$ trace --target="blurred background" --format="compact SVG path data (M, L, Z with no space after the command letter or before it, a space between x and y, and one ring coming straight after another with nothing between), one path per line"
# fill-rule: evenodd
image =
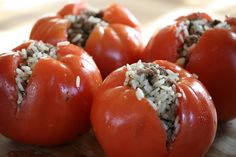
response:
M156 30L164 26L172 21L179 16L192 12L200 11L204 11L217 18L222 18L226 15L236 16L236 0L86 0L90 5L94 7L102 8L110 3L115 2L119 3L130 9L132 13L136 16L140 23L143 29L144 40L147 41L152 33ZM46 14L53 13L59 9L65 4L72 1L66 0L41 0L37 1L31 0L0 0L0 52L6 51L10 49L28 39L29 33L33 25L38 18Z

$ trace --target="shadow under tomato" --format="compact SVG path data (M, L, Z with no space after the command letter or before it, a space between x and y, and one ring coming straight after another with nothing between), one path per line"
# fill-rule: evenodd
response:
M19 144L15 142L9 142L10 147L14 147L5 155L8 157L103 157L105 156L98 143L93 134L91 132L82 136L76 141L70 144L48 148L25 145Z

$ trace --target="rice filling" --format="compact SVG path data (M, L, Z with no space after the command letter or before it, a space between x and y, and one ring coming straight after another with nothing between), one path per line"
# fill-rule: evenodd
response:
M208 21L205 19L198 19L188 20L188 19L179 23L177 27L176 33L176 37L178 37L182 44L182 45L178 50L179 57L176 63L181 66L184 67L185 67L188 62L189 56L189 49L193 47L198 42L200 38L206 30L217 28L225 29L229 29L231 28L229 24L227 22L223 22L218 20Z
M19 105L22 103L23 99L23 97L27 94L25 91L25 89L27 85L32 74L32 70L33 70L36 63L42 58L52 58L57 59L57 53L56 55L57 49L57 48L49 44L46 44L40 41L39 42L35 41L30 44L27 49L22 49L21 51L17 51L17 53L21 56L22 60L22 61L16 69L16 77L15 79L17 87L18 92L18 96L17 103Z
M72 43L79 46L84 47L88 38L90 34L97 25L104 26L108 25L107 24L102 18L102 12L96 11L89 9L81 12L80 15L68 15L64 17L72 23L67 31L68 35L68 40Z
M178 74L157 64L151 63L145 63L140 61L137 63L132 64L127 66L126 79L124 83L125 86L128 86L136 90L136 96L138 100L146 99L150 105L156 112L162 123L167 135L167 146L174 141L177 134L179 132L180 126L179 118L177 114L178 104L178 98L182 95L176 91L176 83L178 82L179 78Z

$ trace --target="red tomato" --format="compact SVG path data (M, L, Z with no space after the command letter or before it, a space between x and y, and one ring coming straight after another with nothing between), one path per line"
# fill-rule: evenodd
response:
M231 28L228 29L224 28L212 28L203 32L199 38L198 42L193 45L187 50L188 56L186 64L185 63L184 68L190 72L198 75L200 81L205 85L212 97L216 107L218 116L220 122L224 122L232 119L236 117L236 98L234 92L236 85L236 65L235 67L236 59L236 37L235 39L236 25L235 18L231 18L227 17L226 21ZM145 50L144 56L144 60L148 61L152 61L158 59L167 60L176 63L181 54L178 51L179 48L183 47L183 43L181 42L179 38L176 34L180 23L186 20L203 19L210 22L214 22L209 16L203 13L197 13L181 17L177 19L176 24L166 27L161 30L152 36Z
M84 48L93 58L98 66L104 78L111 72L119 67L128 63L132 63L138 60L141 56L142 50L143 48L140 30L138 22L134 16L125 8L117 4L113 4L108 6L108 7L101 11L102 19L108 23L108 26L103 26L97 25L92 31L86 41ZM49 17L45 17L38 20L34 26L32 30L30 35L30 39L39 40L56 45L57 42L70 40L68 38L68 30L71 24L68 20L64 18L67 15L80 15L81 12L88 9L88 5L83 2L76 4L69 4L65 6L59 11L57 15Z
M0 56L0 66L5 68L0 68L0 133L10 138L23 143L47 146L61 144L73 140L78 136L88 131L90 127L90 112L91 104L94 95L102 81L100 73L91 57L80 48L74 45L58 46L57 55L59 59L47 58L41 58L35 65L32 74L25 89L25 95L21 104L17 104L17 99L18 89L16 83L16 69L23 63L22 56L15 52L27 48L35 41L30 41L14 49L11 53L7 53ZM78 88L76 85L76 79L78 75L80 78L80 84Z
M91 114L92 125L96 136L103 149L108 157L181 157L203 157L208 150L213 141L216 131L217 121L216 112L211 97L201 83L193 77L186 71L179 67L167 61L155 61L154 63L158 64L179 74L180 79L176 85L177 90L183 95L179 100L178 115L180 118L180 130L176 137L175 141L171 145L171 149L167 149L166 144L167 135L161 122L155 110L151 106L146 99L138 100L135 94L135 90L127 86L124 86L127 68L123 67L110 74L105 80L95 97L93 102Z

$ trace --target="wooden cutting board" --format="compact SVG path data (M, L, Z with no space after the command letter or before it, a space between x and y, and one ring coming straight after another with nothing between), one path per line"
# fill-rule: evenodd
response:
M43 148L25 145L17 143L6 138L0 135L0 156L3 157L105 157L105 156L98 143L92 133L88 133L77 140L73 143L66 145L57 147L47 148ZM217 135L213 145L205 157L236 157L236 119L218 127Z

